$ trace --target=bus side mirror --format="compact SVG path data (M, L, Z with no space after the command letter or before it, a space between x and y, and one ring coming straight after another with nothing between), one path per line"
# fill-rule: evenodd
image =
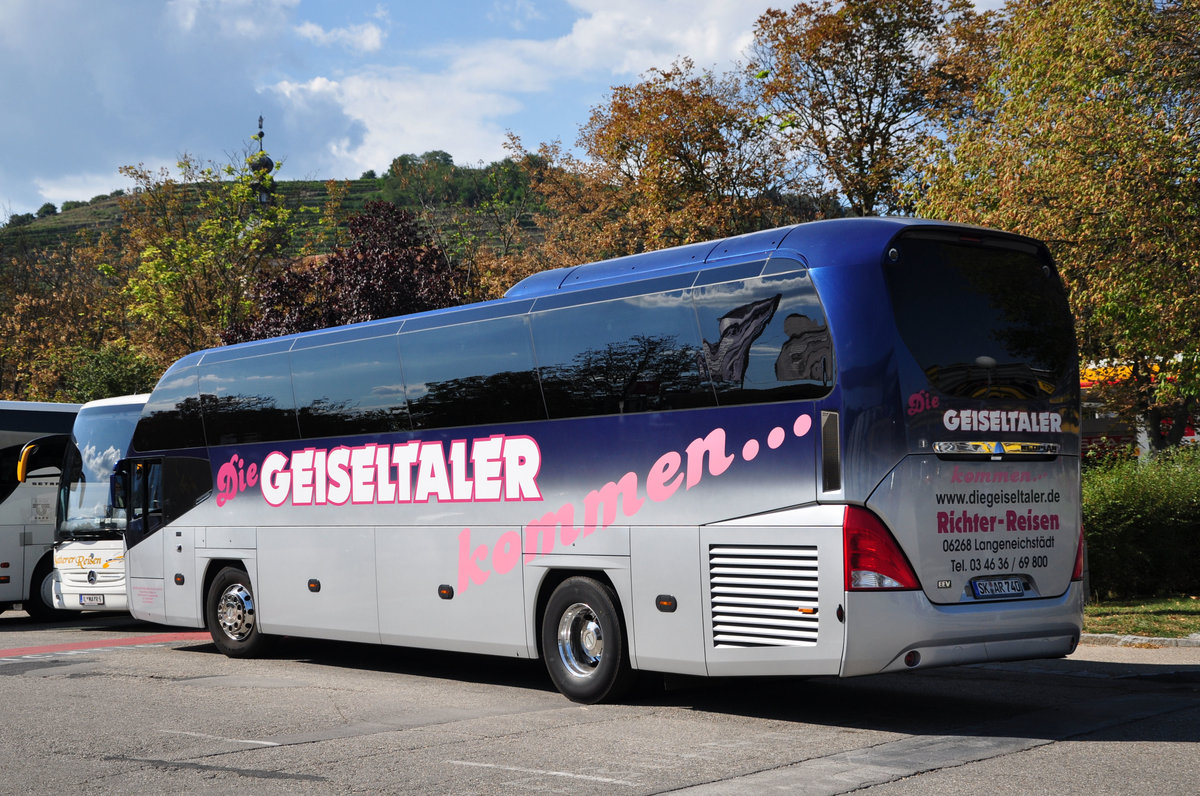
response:
M29 473L29 465L31 459L38 449L38 444L35 442L30 442L23 447L20 453L17 464L17 481L20 483L25 483Z

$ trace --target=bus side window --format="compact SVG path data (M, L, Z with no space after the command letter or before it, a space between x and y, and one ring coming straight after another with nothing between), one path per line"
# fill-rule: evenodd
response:
M212 446L299 439L290 362L285 352L201 364L199 380L201 411L208 443Z
M485 320L435 329L403 332L398 337L406 397L415 429L545 420L547 415L535 366L529 322L523 315Z
M717 401L703 371L700 332L687 291L671 291L600 301L541 311L533 315L533 331L545 399L551 418L559 418L660 411L715 406Z
M692 292L703 335L704 352L720 405L818 399L832 391L835 371L833 343L823 308L806 270L699 286Z
M370 433L386 433L410 430L411 426L404 394L397 340L394 335L294 350L290 353L293 385L301 437L308 439Z

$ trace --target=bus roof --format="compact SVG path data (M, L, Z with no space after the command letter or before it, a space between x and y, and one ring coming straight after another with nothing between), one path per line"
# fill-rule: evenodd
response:
M14 412L19 416L23 413L43 412L72 414L76 413L82 405L71 403L28 401L0 400L0 412Z
M809 222L700 243L686 245L537 273L516 284L500 299L272 338L209 349L184 356L169 369L206 362L217 362L348 341L521 314L530 311L537 299L581 289L695 272L709 266L789 254L813 269L860 261L865 256L874 258L899 232L912 227L948 228L998 235L996 231L946 222L907 218L860 217Z
M49 435L70 433L76 415L81 408L79 404L16 401L0 400L0 447L5 447L22 444L33 438Z
M818 221L766 230L718 240L686 245L537 273L523 280L508 291L506 297L534 297L561 291L627 280L631 277L646 277L693 270L725 261L766 257L786 251L810 258L812 249L824 249L833 238L844 251L848 235L867 239L876 247L881 246L902 228L913 224L932 223L908 219L870 217Z

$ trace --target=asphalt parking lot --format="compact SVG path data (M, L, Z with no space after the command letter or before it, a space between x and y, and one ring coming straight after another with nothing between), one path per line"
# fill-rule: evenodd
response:
M62 625L36 625L18 612L0 615L0 792L176 793L244 791L254 793L736 793L776 791L817 794L878 793L1196 793L1200 777L1200 648L1085 645L1066 659L968 666L853 679L678 680L650 682L623 705L574 705L553 690L539 662L337 643L285 639L270 658L234 661L218 653L204 634L101 615Z

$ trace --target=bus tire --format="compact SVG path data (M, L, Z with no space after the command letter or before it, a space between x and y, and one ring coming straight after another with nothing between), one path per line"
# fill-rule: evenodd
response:
M624 632L615 594L610 587L589 577L575 576L567 579L554 590L546 606L541 629L542 651L550 677L559 691L572 701L587 704L616 699L628 691L633 682L633 672L629 663Z
M33 620L41 622L62 621L73 615L74 612L56 608L54 603L53 590L53 580L54 572L53 561L50 556L45 556L36 566L30 583L29 598L22 606Z
M211 637L218 650L230 657L254 657L262 654L269 645L269 639L260 632L252 586L246 571L235 567L224 567L218 573L210 585L206 598L205 618Z

